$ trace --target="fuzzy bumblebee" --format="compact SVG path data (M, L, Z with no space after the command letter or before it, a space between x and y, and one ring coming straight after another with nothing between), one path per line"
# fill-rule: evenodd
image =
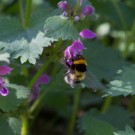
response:
M71 85L71 87L74 87L74 84L79 83L83 80L84 80L86 74L87 68L87 63L85 59L82 55L77 55L76 57L71 59L70 61L66 59L65 58L65 62L68 67L68 69L66 73L65 74L64 79L66 82L67 83ZM69 64L69 62L71 63L73 64Z

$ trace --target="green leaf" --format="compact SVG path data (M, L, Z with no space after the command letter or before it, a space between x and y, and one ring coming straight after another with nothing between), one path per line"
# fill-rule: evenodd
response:
M87 92L81 94L80 105L81 107L86 108L88 106L92 106L96 104L101 104L99 103L103 102L103 98L100 98L102 97L94 93L91 93L91 91L87 91Z
M21 120L16 118L10 117L9 116L8 121L9 125L13 131L15 135L19 135L21 131Z
M99 120L98 120L87 114L83 116L81 120L81 125L79 126L80 128L78 129L82 128L80 129L85 132L84 135L113 135L114 129L109 123Z
M107 90L107 94L105 96L111 95L112 96L124 95L123 96L131 95L135 94L135 82L134 84L135 80L135 64L128 67L125 67L117 73L117 75L114 79L114 80L110 82L107 86L108 86Z
M118 131L117 133L115 132L114 131L114 135L135 135L135 133L133 129L131 127L127 126L126 125L126 130L124 131Z
M131 6L131 7L135 9L134 4L135 6L135 1L133 0L129 0L131 1L127 1L127 4Z
M18 36L18 39L21 35L19 36L19 33L22 34L23 31L24 33L24 31L20 23L17 19L9 17L3 17L5 16L1 17L0 18L0 41L7 41L7 43L11 43L9 42L13 40L13 38L17 39ZM5 46L1 46L0 44L0 48L4 47Z
M64 72L65 72L62 68L65 66L61 65L63 66L60 70L60 72L59 70L55 76L54 75L52 82L54 82L49 85L51 85L51 89L53 89L57 92L58 90L58 92L62 90L66 91L69 90L73 91L73 88L70 88L72 87L67 84L66 83L64 80Z
M93 89L95 91L99 89L103 90L106 88L104 86L92 72L88 69L86 73L86 77L85 78L82 82L81 85L82 83L82 87L86 87L90 89Z
M46 34L48 37L52 37L58 39L69 40L73 40L78 38L79 36L78 32L75 26L74 25L73 21L67 18L60 16L52 16L54 17L50 17L46 20L44 28L46 32Z
M97 13L100 15L99 22L101 23L102 21L106 22L107 21L111 22L112 26L114 26L114 28L118 30L119 28L120 30L124 29L128 30L131 29L131 28L133 24L134 18L134 14L135 10L123 2L117 1L106 1L102 0L100 1L96 0L92 0L92 2L95 8ZM126 16L124 15L127 14Z
M91 42L87 41L85 42L84 43L84 44L87 48L88 49L84 51L84 55L87 61L88 65L88 69L92 71L99 79L104 79L108 81L112 80L112 79L114 76L117 70L121 68L122 66L129 65L129 63L124 60L118 51L115 50L110 47L106 47L101 44L102 43L96 42Z
M68 107L67 107L69 103L69 98L67 93L71 91L73 94L73 90L74 91L76 90L72 88L64 82L63 73L65 72L61 70L60 71L58 70L54 76L52 78L50 83L46 85L41 86L41 96L43 92L43 94L45 94L44 98L41 104L43 106L47 105L50 108L57 111L59 114L65 117L66 115L66 117L70 117L70 115Z
M51 45L51 42L56 41L56 39L46 37L44 33L36 30L36 27L30 29L24 30L17 20L13 18L0 17L0 32L1 30L0 37L0 49L3 49L4 47L4 51L8 52L13 55L11 56L14 58L22 57L21 58L21 63L23 63L27 61L27 59L30 63L34 64L36 63L36 59L40 57L38 56L41 55L44 47L47 47Z
M5 97L1 96L0 97L0 109L1 109L6 112L11 111L12 111L16 110L18 106L22 103L23 100L24 102L24 99L28 98L30 92L29 89L25 88L25 87L12 84L7 84L7 86L9 90L9 94L6 96Z
M6 86L8 87L16 90L16 97L19 99L25 99L29 96L30 92L31 91L27 88L26 87L14 84L7 84Z
M130 125L132 124L131 120L131 116L130 113L123 108L119 107L112 106L110 107L109 108L106 113L103 114L96 109L93 109L88 112L87 111L87 115L93 116L94 118L107 122L114 127L114 128L123 130L127 124Z
M41 55L43 51L43 47L47 47L51 45L51 42L55 41L57 41L52 38L45 37L44 33L40 32L39 32L35 38L34 38L29 42L28 40L24 39L24 38L18 41L13 42L17 45L15 46L18 47L18 51L17 49L15 56L14 54L14 58L22 57L21 58L21 63L23 63L27 61L27 59L30 63L34 64L36 63L36 59L40 57L38 56ZM20 42L20 46L19 44Z
M5 118L7 117L0 117L0 131L1 135L19 135L21 130L21 120L13 117Z
M60 91L62 90L58 91L52 91L48 93L42 103L45 104L50 107L58 111L60 114L68 116L66 115L70 114L68 112L68 108L67 107L69 103L69 99L66 92L64 91Z

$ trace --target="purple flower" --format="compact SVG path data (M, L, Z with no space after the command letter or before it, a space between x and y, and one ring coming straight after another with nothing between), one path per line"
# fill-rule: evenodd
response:
M5 96L7 96L9 92L5 84L5 82L3 78L1 76L0 79L0 95ZM5 75L11 72L12 68L11 68L7 66L0 66L0 76Z
M4 79L1 77L0 78L0 95L5 96L9 95L7 94L9 93L7 88L6 88Z
M95 33L88 29L86 29L82 30L79 34L82 38L87 38L91 39L95 37L96 37L96 33Z
M57 4L59 8L60 9L61 9L65 11L66 10L69 8L67 1L61 1Z
M88 5L84 7L82 11L82 15L85 16L89 16L93 14L95 10L93 6L89 5Z
M5 75L11 72L12 70L13 69L7 66L0 66L0 75Z
M67 15L69 14L65 11L61 14L65 17L69 16Z
M78 40L76 40L72 43L71 48L72 52L75 53L76 52L77 53L85 49L85 48L83 44L80 40L79 38Z
M80 18L79 16L75 16L74 19L75 22L77 22L81 19Z
M69 64L73 64L71 63L70 62L71 62L70 59L74 58L78 55L81 55L82 54L82 50L86 49L85 48L83 44L80 40L79 38L78 40L76 40L69 46L65 49L64 53L64 57L69 60L69 63Z
M42 74L38 79L33 86L33 92L31 96L31 99L29 100L33 100L37 98L39 94L39 87L41 84L45 84L49 83L50 79L50 77L48 75L44 74Z
M5 96L7 96L9 92L5 85L5 82L3 78L1 76L0 79L0 95Z

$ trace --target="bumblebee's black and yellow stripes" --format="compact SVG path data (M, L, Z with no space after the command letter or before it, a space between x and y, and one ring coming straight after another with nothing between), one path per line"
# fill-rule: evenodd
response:
M69 85L70 83L71 87L75 87L74 86L75 83L79 83L83 80L84 80L86 74L87 68L87 63L83 56L82 55L78 55L73 59L72 60L72 65L69 65L67 62L67 64L69 68L69 69L65 75L65 80Z
M79 72L86 72L87 68L87 64L86 60L82 57L84 56L79 55L78 54L74 60L73 58L73 63L71 67L72 70L77 70Z
M66 64L68 67L66 72L64 76L64 78L65 82L71 86L73 89L74 87L77 83L81 83L84 79L86 79L85 82L87 81L86 87L87 86L89 88L91 88L95 90L98 89L105 89L104 87L92 73L88 72L86 72L87 70L87 63L85 59L82 55L78 55L72 59L65 59ZM71 62L69 65L69 61Z

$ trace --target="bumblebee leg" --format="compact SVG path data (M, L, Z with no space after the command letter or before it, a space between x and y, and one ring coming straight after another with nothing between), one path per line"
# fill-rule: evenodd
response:
M70 74L70 70L66 70L68 71L65 71L64 75L68 75L69 72Z
M69 69L65 74L64 78L65 82L71 86L73 89L75 84L74 79L74 75L72 71L72 70Z

